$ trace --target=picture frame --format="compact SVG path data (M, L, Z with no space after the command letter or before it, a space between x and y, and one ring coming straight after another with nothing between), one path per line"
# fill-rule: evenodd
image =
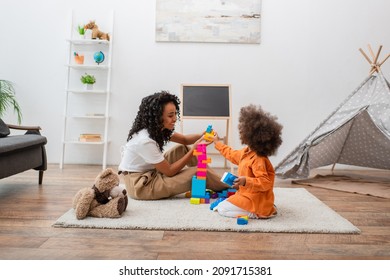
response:
M261 12L261 0L231 0L227 1L221 0L199 0L195 1L177 0L156 0L156 42L205 42L228 43L237 43L260 44Z

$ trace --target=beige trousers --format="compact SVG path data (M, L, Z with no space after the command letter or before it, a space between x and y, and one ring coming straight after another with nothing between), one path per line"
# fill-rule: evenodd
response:
M174 176L169 177L155 170L138 173L130 173L126 175L122 175L129 195L132 199L147 200L155 200L165 198L184 193L191 190L192 178L196 174L197 168L197 160L194 156L184 169ZM220 191L226 189L228 186L220 181L220 177L216 172L209 168L207 169L206 184L207 188L214 191ZM164 155L165 159L170 163L173 163L184 156L190 149L184 145L178 145L168 150Z

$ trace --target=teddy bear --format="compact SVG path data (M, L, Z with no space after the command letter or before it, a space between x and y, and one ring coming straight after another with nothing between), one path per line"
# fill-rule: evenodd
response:
M110 37L108 33L105 33L99 30L97 24L96 26L95 21L91 21L85 25L84 28L86 30L90 29L91 31L92 29L92 39L98 39L110 41Z
M83 219L88 216L104 218L119 218L127 208L128 202L127 192L124 186L119 185L120 180L118 175L110 168L106 168L98 174L98 175L95 179L94 185L90 188L87 187L82 189L77 192L73 199L73 206L77 219Z

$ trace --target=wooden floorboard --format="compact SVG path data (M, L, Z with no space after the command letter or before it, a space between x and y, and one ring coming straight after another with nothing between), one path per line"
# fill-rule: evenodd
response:
M18 260L22 259L33 260L75 260L80 259L103 260L118 259L127 260L244 260L248 259L261 260L347 260L390 260L390 199L386 199L313 187L291 184L290 180L276 180L276 187L303 187L335 211L361 229L361 234L311 234L289 233L255 233L233 232L128 230L65 228L55 228L51 225L63 214L70 209L73 196L81 188L91 186L102 166L78 165L66 165L62 170L56 165L49 165L43 179L43 185L38 185L38 173L32 170L0 180L0 260ZM349 171L363 173L369 176L389 176L384 171L372 170Z

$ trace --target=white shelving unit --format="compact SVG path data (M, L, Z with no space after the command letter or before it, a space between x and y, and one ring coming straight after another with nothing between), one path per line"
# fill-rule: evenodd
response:
M75 16L75 12L72 12L70 37L67 41L68 45L68 56L66 65L67 71L64 108L63 128L62 139L62 150L60 164L60 168L63 169L68 149L73 151L73 157L79 148L81 153L81 151L91 150L90 147L101 146L97 149L101 152L102 169L106 168L107 154L107 150L109 142L108 135L109 109L111 89L111 65L113 33L114 15L113 11L108 13L105 19L106 26L102 29L98 20L95 21L101 30L110 34L110 40L88 39L81 38L77 31L77 26L83 21ZM81 76L87 74L95 76L96 80L92 90L87 90L80 80ZM101 141L93 142L83 142L78 139L81 134L101 134ZM94 164L96 160L96 153L94 149L93 156L95 160L83 156L84 162L75 162L77 163ZM94 59L94 54L101 51L104 55L104 61L98 64ZM85 56L83 64L77 64L75 60L75 53ZM91 19L87 16L82 24L86 24Z

